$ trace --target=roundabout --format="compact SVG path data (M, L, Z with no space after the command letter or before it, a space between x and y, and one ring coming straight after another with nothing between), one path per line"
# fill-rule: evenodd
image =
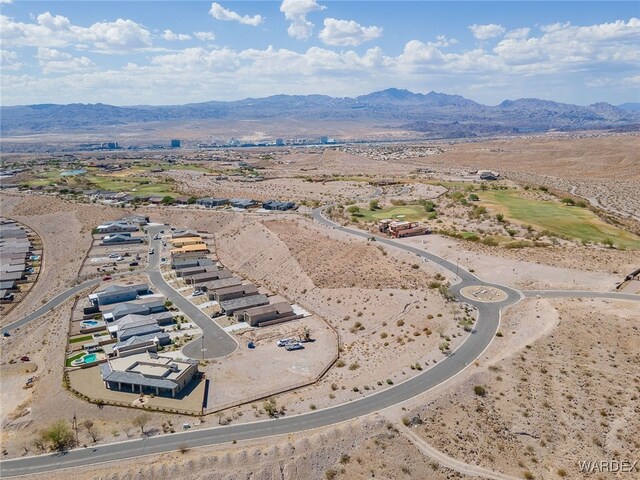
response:
M506 292L496 287L485 285L473 285L464 287L460 290L460 294L467 299L477 302L488 303L498 303L502 302L508 298L508 296Z

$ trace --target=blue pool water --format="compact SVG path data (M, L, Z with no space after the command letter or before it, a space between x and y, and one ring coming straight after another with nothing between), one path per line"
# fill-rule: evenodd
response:
M88 363L95 362L97 358L97 355L95 354L89 354L84 356L83 355L82 359L84 363Z
M98 325L98 321L94 320L84 320L86 321L82 321L81 324L83 326L94 326Z
M74 170L70 170L61 172L60 175L61 176L73 176L80 175L86 173L87 173L87 171L82 169L76 169Z

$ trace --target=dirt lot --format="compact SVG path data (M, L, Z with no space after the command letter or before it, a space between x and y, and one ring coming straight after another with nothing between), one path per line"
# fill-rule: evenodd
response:
M130 270L130 263L134 261L139 264L134 269L140 269L146 266L148 258L147 252L148 248L146 244L146 236L141 232L132 236L144 238L145 242L140 244L113 245L109 246L101 245L101 239L103 235L93 235L93 241L90 249L82 264L79 274L82 278L94 275L103 275L109 273L118 273L125 272ZM121 258L110 258L109 255L117 255Z
M637 393L639 344L630 333L639 329L636 303L601 300L538 300L530 299L510 309L501 328L505 338L497 339L487 354L488 361L481 361L477 367L437 396L429 396L411 415L419 414L426 424L415 431L437 449L459 460L519 477L531 475L535 478L585 478L578 470L578 462L598 459L637 460L639 422L637 412ZM476 386L484 387L486 393L473 393Z
M249 198L262 201L269 200L292 201L296 202L317 200L332 201L344 201L348 199L369 195L374 192L374 187L364 182L342 181L314 182L308 182L301 178L269 178L261 182L249 183L236 180L215 180L215 177L203 175L194 180L192 175L182 171L177 171L170 174L180 185L181 190L198 195L228 198Z
M485 280L525 289L565 289L611 291L623 277L622 272L632 271L637 252L631 252L560 245L551 247L541 248L508 249L488 246L473 242L469 242L436 235L432 235L425 237L417 237L400 240L404 243L427 250L454 262L458 260L461 267L475 272ZM589 269L583 268L588 264Z
M336 335L321 319L312 316L282 324L241 332L235 336L241 347L228 357L212 361L205 367L208 376L212 381L209 392L208 408L214 409L221 405L268 396L282 390L313 381L329 366L337 354L338 348ZM283 338L299 338L306 326L311 331L314 342L304 343L304 350L288 351L276 345L277 340ZM249 341L253 341L256 349L249 349L247 345Z

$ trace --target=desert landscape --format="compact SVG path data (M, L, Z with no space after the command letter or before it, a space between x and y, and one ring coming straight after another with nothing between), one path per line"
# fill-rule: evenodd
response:
M626 188L640 178L640 167L628 154L639 142L634 134L621 136L527 138L439 146L318 148L306 152L249 150L221 152L219 160L198 153L158 172L147 159L128 158L120 163L153 186L156 181L193 201L186 204L113 201L61 190L32 190L40 182L27 167L19 181L32 187L2 193L3 215L25 224L41 237L45 264L31 291L1 321L7 327L78 282L100 280L95 264L112 251L99 246L95 225L133 215L150 217L150 225L189 227L206 237L213 259L274 298L301 306L312 316L305 326L318 341L305 355L317 355L312 348L335 349L337 360L316 380L302 356L283 373L289 354L279 358L276 339L298 335L302 327L294 323L233 332L242 352L251 343L261 356L236 352L227 359L200 362L218 389L208 393L212 404L248 394L246 387L262 380L274 388L295 378L313 379L311 384L199 417L150 410L142 430L145 437L169 435L188 424L189 431L243 424L269 418L273 410L286 418L355 402L393 389L442 363L474 336L479 307L452 299L450 291L468 272L494 284L521 290L526 298L503 310L494 340L476 361L442 384L418 396L348 423L277 437L268 448L258 439L200 448L183 447L157 461L152 457L74 471L78 478L167 478L198 468L198 478L235 478L252 474L256 478L465 478L476 475L498 478L582 478L577 463L606 456L633 461L635 421L637 346L629 332L636 330L636 301L616 299L615 294L640 294L640 282L624 277L637 267L638 230L634 197ZM65 417L92 420L78 433L85 448L141 437L137 410L86 402L64 384L66 334L69 324L78 294L2 339L2 446L5 459L41 453L40 432L64 410ZM265 209L205 208L194 199L235 197L296 202L298 209L280 212ZM427 224L432 234L380 241L379 221L386 218ZM198 305L207 305L166 266L165 275L185 299ZM129 284L144 281L151 265L142 260ZM433 254L455 268L421 258L407 249ZM479 181L477 169L500 173L494 182ZM126 173L96 173L95 182L126 177ZM223 178L237 168L237 161L251 165L247 173ZM534 293L564 291L572 298L536 297ZM263 363L255 372L245 369L246 355ZM610 292L609 298L588 298L573 292ZM475 287L465 294L480 301L485 290ZM81 155L61 169L92 161ZM318 222L320 210L334 227ZM26 158L13 157L15 164L30 165ZM71 191L77 180L62 182ZM34 478L57 478L51 472ZM503 291L495 301L507 301Z

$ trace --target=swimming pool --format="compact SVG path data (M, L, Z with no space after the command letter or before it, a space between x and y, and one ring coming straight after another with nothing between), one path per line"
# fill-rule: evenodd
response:
M94 327L98 325L99 323L98 321L94 320L86 320L81 322L81 327Z
M77 366L94 362L98 359L96 354L87 354L82 357L75 360L72 363L73 366Z

